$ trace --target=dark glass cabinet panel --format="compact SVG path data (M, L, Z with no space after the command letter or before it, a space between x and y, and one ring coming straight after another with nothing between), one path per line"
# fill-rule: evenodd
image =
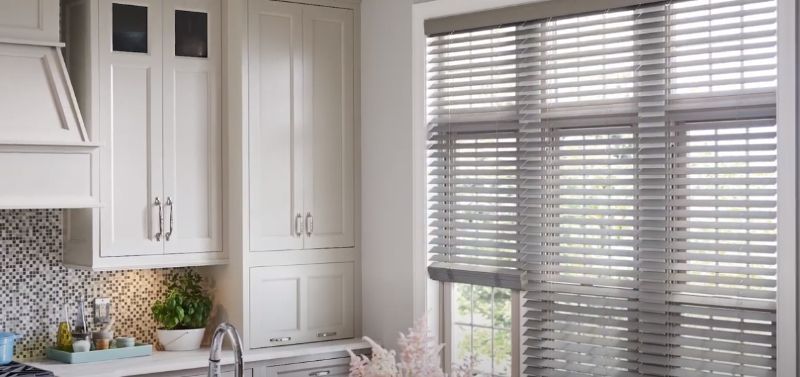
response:
M175 11L175 56L208 58L208 17L207 13L178 10Z
M113 50L123 52L148 53L148 10L146 6L141 6L113 3L112 10Z

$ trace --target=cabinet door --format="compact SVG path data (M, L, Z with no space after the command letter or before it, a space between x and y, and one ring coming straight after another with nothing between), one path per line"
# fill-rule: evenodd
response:
M301 5L273 1L255 0L250 2L249 23L249 120L250 250L255 251L302 249L302 174L303 169L302 158L303 142L301 133L302 111L300 105L302 86L302 69L301 62L302 46Z
M352 263L334 263L330 264L313 265L305 267L305 297L306 307L304 329L311 341L321 341L353 337L354 329L353 318L354 272Z
M118 2L100 1L99 65L100 69L100 136L104 146L101 150L105 173L101 177L101 200L106 204L101 210L101 256L114 256L163 254L163 229L156 200L163 208L162 149L162 67L161 22L162 6L159 0L127 0Z
M55 43L59 42L59 0L1 0L0 5L0 39L11 39L16 40Z
M354 233L353 201L354 181L353 132L354 126L353 103L354 99L353 56L353 12L349 10L314 6L303 6L304 84L304 137L306 148L304 152L304 197L306 232L305 248L354 247Z
M284 365L267 368L267 377L345 377L349 375L349 358L334 359L319 361Z
M252 268L250 272L250 340L253 348L259 348L353 337L353 263L331 263L306 265L263 267Z
M214 252L221 250L221 162L221 71L220 26L221 6L219 0L164 0L163 29L164 159L165 223L165 252L172 253Z
M250 302L251 324L250 328L251 344L253 348L257 348L301 342L302 322L302 314L306 309L302 301L303 281L303 271L296 266L286 267L264 267L252 268L250 272Z

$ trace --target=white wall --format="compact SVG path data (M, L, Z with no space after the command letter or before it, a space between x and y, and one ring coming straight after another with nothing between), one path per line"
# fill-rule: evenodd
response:
M412 213L412 113L411 46L412 0L363 0L361 20L362 120L361 151L362 169L362 267L363 333L386 346L396 348L397 335L412 325L414 317L413 292Z

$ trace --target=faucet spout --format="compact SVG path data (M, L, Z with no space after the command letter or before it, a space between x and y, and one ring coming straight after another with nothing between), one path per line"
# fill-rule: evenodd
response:
M208 377L221 377L221 358L222 346L225 335L229 337L233 346L235 367L234 372L235 377L243 377L242 346L241 338L235 327L231 323L223 322L215 329L211 344L209 360Z

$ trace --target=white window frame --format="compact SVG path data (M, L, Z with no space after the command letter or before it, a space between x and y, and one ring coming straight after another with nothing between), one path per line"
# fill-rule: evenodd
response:
M777 377L796 377L798 370L797 361L800 357L798 353L798 290L797 267L798 224L797 139L798 102L797 51L799 10L795 0L777 0L778 12L778 67L777 82L782 83L794 83L794 85L779 84L777 89L778 177L777 241L778 249L777 331ZM427 246L426 121L426 37L424 31L424 21L428 19L482 11L491 9L537 2L536 0L494 0L490 2L478 2L470 0L438 0L414 4L412 9L412 112L414 120L412 126L412 182L414 266L414 305L419 308L426 308L431 318L444 318L442 302L443 290L440 283L431 281L427 277ZM447 322L442 320L439 330L434 323L433 328L443 335Z
M451 310L453 303L452 299L453 285L456 283L439 283L441 291L441 305L440 307L442 315L441 321L442 325L442 338L446 345L443 352L444 368L448 375L452 374L452 366L461 362L461 360L452 360L452 347L454 346L452 329L454 324ZM512 316L511 330L512 356L511 364L512 364L511 376L520 376L522 365L521 320L522 312L520 304L520 291L512 290L511 300Z

